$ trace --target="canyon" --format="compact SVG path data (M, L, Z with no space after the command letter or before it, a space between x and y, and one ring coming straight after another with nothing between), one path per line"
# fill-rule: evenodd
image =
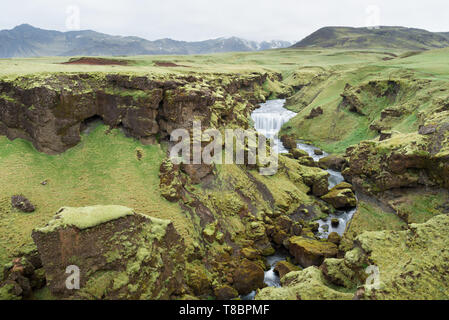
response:
M0 178L0 227L3 246L0 252L0 298L9 299L229 299L243 298L268 299L411 299L448 297L446 273L448 252L444 248L448 215L449 143L446 72L430 77L420 61L444 57L447 49L389 60L382 59L389 54L375 52L286 50L261 53L246 53L243 59L224 55L220 64L209 63L212 73L178 57L170 69L151 60L145 65L103 65L45 64L45 68L60 68L60 72L35 72L42 62L27 61L27 73L0 75ZM171 131L181 128L191 131L193 121L200 121L203 128L253 130L275 139L280 148L277 174L270 176L259 175L259 164L173 164L169 157ZM68 265L78 265L83 275L81 289L74 292L64 290L65 272ZM35 210L27 213L11 207L11 197L21 195L32 203ZM380 269L380 288L367 283L369 265ZM251 59L258 61L252 66L244 63ZM196 62L200 66L207 55Z

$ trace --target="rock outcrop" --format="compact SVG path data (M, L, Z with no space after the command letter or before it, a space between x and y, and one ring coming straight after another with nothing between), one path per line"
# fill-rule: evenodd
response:
M275 272L279 274L279 276L281 279L287 274L291 272L298 271L302 270L301 269L301 268L287 261L279 261L276 265L274 269Z
M233 277L234 288L241 294L248 294L254 290L264 287L264 271L261 266L254 262L244 259L240 265L236 270Z
M183 128L191 129L194 120L198 120L205 127L235 124L246 129L247 118L257 102L264 101L267 94L260 89L263 83L269 78L277 79L278 75L258 74L201 77L174 75L167 79L162 76L132 76L124 74L55 74L46 76L28 76L12 80L0 80L0 134L12 139L21 138L32 142L39 151L51 154L61 153L78 144L81 140L80 133L85 127L86 121L93 118L100 118L112 128L122 127L127 135L140 140L144 143L155 143L157 139L164 139L175 129Z
M51 293L57 297L63 298L104 299L168 299L173 295L180 294L183 287L184 243L171 222L134 213L132 209L119 206L95 206L80 208L62 208L53 219L44 227L34 230L32 236L37 246ZM71 275L66 273L68 266L75 266L80 273L80 290L71 290L66 285L67 278Z
M325 258L335 257L338 252L338 248L334 243L322 241L308 238L300 236L289 238L289 250L295 259L295 261L304 267L315 266L320 266Z
M22 212L26 213L30 213L35 211L35 207L27 198L22 195L13 195L11 199L11 203L12 207Z
M357 201L355 195L352 190L352 186L349 184L344 182L331 189L328 193L321 197L325 201L330 204L337 209L341 209L354 207L357 205Z

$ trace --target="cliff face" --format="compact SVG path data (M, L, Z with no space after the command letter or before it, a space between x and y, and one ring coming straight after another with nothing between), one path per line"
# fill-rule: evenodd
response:
M44 267L48 285L53 295L60 297L69 297L93 299L169 299L173 293L179 293L183 286L184 256L185 244L170 221L157 219L135 213L129 208L118 206L95 206L82 208L62 208L51 222L44 227L33 231L33 238L37 246ZM76 266L79 270L79 291L68 287L66 283L71 271L66 273L68 266Z
M168 79L160 78L111 74L107 75L89 74L55 74L46 76L31 76L10 81L0 80L0 134L5 135L10 139L22 138L31 141L38 150L50 154L57 154L63 152L79 143L84 121L94 117L101 117L106 124L112 127L122 127L129 136L139 139L144 143L155 143L157 138L164 138L173 130L179 128L191 128L193 120L200 120L204 127L217 126L222 123L243 125L247 122L239 117L248 117L250 111L255 108L254 104L266 99L260 88L268 77L278 78L278 75L256 74L241 76L210 76L201 78L194 76L173 76Z

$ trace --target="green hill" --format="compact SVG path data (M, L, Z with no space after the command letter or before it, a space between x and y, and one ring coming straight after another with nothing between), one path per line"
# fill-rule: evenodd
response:
M294 45L293 48L328 48L351 49L365 49L382 48L412 50L422 50L449 47L449 33L435 33L420 29L400 27L389 27L383 26L376 29L366 28L340 27L325 27L320 29Z

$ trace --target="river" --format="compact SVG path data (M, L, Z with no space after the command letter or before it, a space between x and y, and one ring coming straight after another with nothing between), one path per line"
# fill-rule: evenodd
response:
M260 108L256 109L251 115L256 130L268 138L274 138L274 144L278 149L279 154L288 152L282 144L277 136L282 126L297 114L284 108L286 100L282 99L276 100L270 100L265 103L260 104ZM332 232L336 232L342 236L347 224L351 219L356 209L337 211L333 214L330 214L326 220L320 220L316 221L320 224L319 235L322 238L326 238ZM270 270L266 271L264 281L267 286L276 287L281 287L279 276L274 271L275 266L279 261L286 260L289 255L285 250L278 250L275 254L267 258L267 263L271 266ZM304 143L297 143L297 148L306 151L316 162L328 155L325 151L322 155L316 155L315 152L318 148L312 145ZM332 170L326 170L329 174L329 189L344 181L344 179L340 172ZM253 300L256 292L253 292L248 295L240 297L245 300ZM340 224L336 227L332 227L331 220L334 218L339 219Z

